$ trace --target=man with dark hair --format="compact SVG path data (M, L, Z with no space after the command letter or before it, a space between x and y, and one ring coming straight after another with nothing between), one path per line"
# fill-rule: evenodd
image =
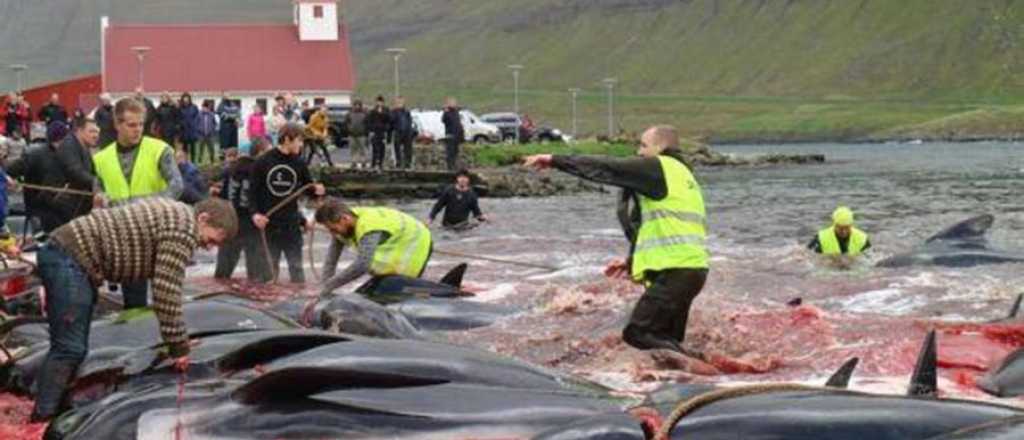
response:
M72 136L67 135L68 130L65 123L56 121L51 123L48 129L48 144L34 146L6 166L8 175L15 179L21 178L26 183L56 188L69 188L92 192L96 183L92 169L88 149L94 147L99 135L99 130L95 122L90 119L75 120L76 127ZM48 192L31 189L25 189L26 207L33 223L38 222L43 232L48 233L77 217L88 213L92 205L92 198L78 195Z
M354 168L362 167L365 162L367 137L366 122L366 112L360 99L354 100L352 109L346 114L344 124L347 128L350 138L349 142L351 155L352 164Z
M252 187L250 194L253 223L257 229L266 230L268 245L271 255L269 265L273 273L277 272L282 252L287 259L291 283L304 283L305 279L302 264L302 247L303 241L302 230L311 226L300 212L297 199L293 199L282 208L268 217L268 211L307 185L313 183L308 167L301 157L304 140L304 128L296 123L286 123L279 132L279 140L277 148L261 155L254 164L251 175ZM321 196L326 193L323 185L315 184L307 190L308 195Z
M323 268L323 285L320 291L320 296L328 296L335 290L367 273L374 276L401 275L419 278L425 268L432 252L432 241L429 229L410 215L390 208L376 207L349 207L337 199L327 199L315 213L316 222L327 228L333 236ZM335 275L337 263L346 245L357 249L358 255L355 261L340 274Z
M394 143L395 163L396 168L404 169L408 169L412 167L413 143L416 137L415 125L409 110L405 108L405 100L401 97L394 97L394 105L391 111L392 131L391 137Z
M270 142L264 138L253 140L249 153L239 158L228 168L222 181L220 196L232 204L238 216L239 222L239 232L237 236L220 247L218 251L215 278L220 279L230 279L243 251L245 252L246 273L248 280L258 282L268 282L272 277L265 263L265 257L262 253L260 239L252 219L253 214L250 193L253 187L252 172L258 157L269 147Z
M241 108L234 100L230 99L226 91L216 109L216 112L219 118L220 129L219 138L219 145L221 150L238 147L238 134L239 122L241 119Z
M146 136L154 136L155 130L156 112L156 108L151 99L150 99L145 96L141 87L135 89L134 99L136 100L144 106L145 114L143 131ZM100 143L101 147L107 144L101 144Z
M118 134L117 140L99 151L93 158L95 169L103 188L103 193L98 204L104 204L106 200L115 206L130 203L137 200L155 197L163 197L178 201L184 190L184 184L171 147L163 141L143 134L146 111L144 104L132 98L119 100L114 109L115 124ZM122 286L126 308L147 307L147 284L144 279L135 283Z
M456 174L456 183L445 188L431 210L428 217L428 223L432 224L438 213L444 210L442 226L449 229L458 230L470 229L474 226L469 221L469 216L471 212L480 223L488 219L481 211L478 204L478 196L471 186L471 176L467 170L461 170Z
M691 303L703 288L708 272L708 253L706 247L706 219L701 187L690 171L679 149L678 135L675 128L663 125L651 127L642 135L637 153L641 158L629 159L567 155L535 155L525 158L525 165L541 169L552 167L583 178L623 188L618 211L620 223L630 244L629 259L613 261L604 271L611 277L630 277L647 288L634 308L629 323L623 331L623 341L639 350L666 349L688 354L693 353L682 348Z
M370 134L372 149L372 153L371 168L375 168L379 170L383 168L386 151L386 143L388 143L391 130L391 120L389 111L385 104L383 96L378 96L375 107L370 111L366 118L366 124Z
M453 171L457 169L460 144L465 143L465 133L461 118L461 110L457 105L455 98L450 97L446 99L446 104L442 116L442 122L445 127L446 166L449 171Z
M179 368L186 364L190 349L181 306L185 268L196 248L218 245L236 234L238 226L234 211L226 201L209 198L193 208L179 202L165 199L150 199L118 208L100 210L79 218L57 229L37 254L39 272L47 292L46 305L50 337L50 349L36 377L37 388L31 422L44 422L57 415L67 386L74 378L77 368L88 353L88 338L97 288L103 281L130 283L152 279L154 292L154 311L159 322L160 333L168 348L167 353Z
M114 122L113 107L111 96L107 93L100 94L100 104L96 109L94 113L94 118L100 130L100 135L98 145L105 146L117 139L117 135Z
M60 105L58 93L53 93L50 98L49 102L41 108L38 114L38 118L48 126L53 122L60 122L66 124L68 123L68 114L64 107Z

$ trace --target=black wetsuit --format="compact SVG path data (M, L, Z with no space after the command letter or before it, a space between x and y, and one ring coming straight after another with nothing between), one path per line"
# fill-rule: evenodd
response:
M442 226L450 228L456 228L467 223L471 212L478 221L483 221L483 216L478 203L478 197L475 191L471 188L466 191L459 191L454 184L446 187L434 205L430 212L429 217L432 221L443 208L444 212Z
M816 234L813 239L808 243L807 248L819 254L823 253L819 240ZM845 255L848 253L849 236L845 237L837 237L840 248L842 254ZM871 246L870 240L867 240L861 252L867 251Z
M689 311L692 302L702 289L708 273L708 269L687 269L682 268L645 272L644 279L648 287L644 294L637 303L623 334L624 341L637 348L643 349L662 348L678 348L664 342L680 343L684 340ZM668 196L668 189L660 162L657 158L635 158L623 159L593 156L569 156L555 155L551 165L560 170L590 180L623 188L618 207L618 217L625 235L630 244L630 256L632 256L642 219L637 197L638 193L658 201ZM662 154L686 163L678 150L670 149Z

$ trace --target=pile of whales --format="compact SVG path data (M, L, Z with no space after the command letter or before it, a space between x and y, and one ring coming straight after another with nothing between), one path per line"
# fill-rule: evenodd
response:
M194 344L187 373L179 373L165 357L155 315L147 311L131 311L93 321L88 354L70 391L66 411L46 428L46 439L254 438L277 439L342 438L605 440L686 439L841 439L999 440L1024 438L1024 409L1000 404L938 397L936 332L925 339L905 395L881 395L847 390L859 360L849 359L821 387L798 384L759 384L736 386L673 383L644 396L624 396L604 386L493 353L439 342L433 333L485 326L518 312L513 308L471 301L461 287L463 264L437 282L396 276L375 279L353 292L325 298L292 298L267 307L230 294L185 303L184 316ZM45 319L19 319L0 325L0 339L15 356L0 366L0 390L29 396L49 347ZM998 397L1024 396L1024 351L1019 349L978 382L978 387ZM984 219L972 219L932 238L944 246L964 236L975 243L987 227ZM1016 321L1022 297L1018 298L1006 322Z

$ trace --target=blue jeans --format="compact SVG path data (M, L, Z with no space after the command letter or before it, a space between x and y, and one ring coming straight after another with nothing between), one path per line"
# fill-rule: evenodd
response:
M36 381L36 398L33 420L44 420L56 414L67 388L80 364L88 353L88 341L93 309L96 299L96 290L82 266L63 250L49 243L38 250L37 256L38 268L46 293L46 307L50 338L50 348Z

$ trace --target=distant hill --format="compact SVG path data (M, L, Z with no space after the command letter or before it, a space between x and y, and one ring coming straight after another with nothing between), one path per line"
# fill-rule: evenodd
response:
M362 94L370 95L391 90L392 60L383 50L394 45L410 49L401 64L406 94L421 105L436 105L445 94L455 94L482 110L511 108L511 63L522 64L523 108L566 127L568 123L567 87L582 87L588 91L581 102L585 131L600 131L604 99L599 81L610 76L620 79L622 114L617 123L629 129L657 119L695 126L694 132L738 139L770 132L782 139L840 133L842 138L861 138L883 133L911 133L913 127L986 105L1016 105L1024 95L1024 3L1004 0L351 0L343 2L345 18L350 27ZM31 64L32 84L98 71L98 16L108 14L116 21L189 22L278 22L290 20L290 0L11 0L0 3L0 63ZM10 88L14 81L8 70L0 70L0 89Z

